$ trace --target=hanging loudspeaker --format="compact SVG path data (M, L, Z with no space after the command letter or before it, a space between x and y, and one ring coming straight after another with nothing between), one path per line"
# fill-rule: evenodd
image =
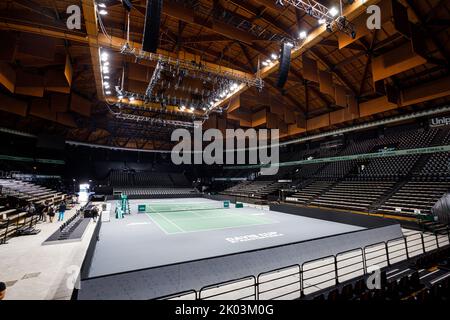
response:
M147 0L147 5L145 21L144 29L143 46L144 51L156 53L158 46L159 42L160 26L160 22L163 0Z
M292 45L291 45L287 43L283 43L282 45L281 52L280 64L279 73L277 84L278 89L279 88L283 88L287 80L290 67L291 53Z

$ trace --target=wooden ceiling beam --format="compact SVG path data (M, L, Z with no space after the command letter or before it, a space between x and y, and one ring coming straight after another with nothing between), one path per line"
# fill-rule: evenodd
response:
M100 48L98 38L99 34L98 29L98 23L96 13L95 4L94 0L82 0L82 6L84 21L86 28L88 43L89 44L93 70L98 100L104 101L105 99L103 92L103 84L100 65L101 62L100 57Z
M350 81L342 74L340 70L337 69L335 65L328 61L329 60L316 49L318 48L311 48L310 51L314 56L328 68L328 71L332 72L337 78L339 80L346 86L349 91L355 95L356 95L357 90L356 89Z
M321 25L312 31L299 47L292 48L291 56L293 60L300 56L305 52L309 50L326 38L330 37L330 33L326 29L326 25ZM366 11L367 7L378 3L381 0L366 0L364 1L358 0L346 6L343 13L350 21L352 21ZM264 68L260 71L261 78L265 78L278 70L280 66L279 62L276 62L271 65ZM213 107L217 107L223 105L236 96L242 94L247 88L242 88L231 95L216 103ZM264 0L268 6L276 6L274 1ZM263 0L257 0L259 3L263 2ZM352 89L353 93L355 90L353 87Z
M230 0L230 2L243 9L254 16L253 20L259 20L269 25L276 30L281 33L289 37L296 37L292 34L287 30L289 30L289 26L280 23L276 18L269 14L265 11L258 8L247 2L239 0Z
M420 14L418 9L414 3L410 0L406 0L406 2L411 10L411 11L416 17L420 23L427 36L429 37L436 48L446 61L448 64L450 60L450 55L447 51L445 47L441 45L440 41L436 36L434 33L429 30L428 29L426 25L426 18L424 17Z

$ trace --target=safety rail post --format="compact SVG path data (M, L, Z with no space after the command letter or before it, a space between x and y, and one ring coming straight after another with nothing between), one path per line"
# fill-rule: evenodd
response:
M387 263L389 268L391 265L389 251L388 242L385 242L385 246L387 258Z
M423 250L424 254L426 253L426 249L424 240L423 233L421 233L421 237Z
M368 274L367 273L367 268L366 255L365 248L366 247L362 248L362 252L363 266L364 275Z
M336 285L339 285L338 272L338 267L336 255L334 255L333 258L334 258L335 272L335 281Z
M259 273L256 279L255 283L257 286L257 300L259 300L261 295L262 294L277 290L282 288L291 286L298 283L299 287L298 290L296 289L293 291L288 292L274 298L269 299L274 299L279 298L283 296L290 295L294 293L299 292L299 298L302 298L301 267L298 263L293 265L281 268L274 269L269 271ZM267 284L269 283L273 283L279 280L288 278L293 276L298 274L298 280L290 283L281 285L273 288L261 291L261 285ZM281 276L277 276L269 280L263 281L259 280L266 275L275 275L286 270L292 269L294 268L298 269L294 273L290 273L286 275Z
M439 239L438 234L436 231L434 234L436 239L436 244L438 250L440 248L439 243Z
M405 247L407 261L410 260L408 249L407 237L404 237Z
M304 284L303 277L304 279L303 269L303 265L300 265L300 273L299 277L300 285L300 296L301 298L305 297L304 290Z

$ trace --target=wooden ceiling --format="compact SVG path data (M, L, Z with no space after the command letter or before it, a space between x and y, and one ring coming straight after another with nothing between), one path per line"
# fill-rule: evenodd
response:
M289 5L280 7L270 0L169 0L165 0L163 5L159 51L163 55L187 59L196 59L251 75L255 74L259 63L280 52L280 38L298 40L299 31L305 30L311 36L294 50L287 82L283 89L277 88L278 62L263 69L264 89L246 88L237 94L238 101L228 113L210 116L208 126L223 128L244 127L259 127L280 128L285 139L371 120L375 118L407 112L449 102L448 73L450 54L450 0L367 0L365 4L389 5L393 2L401 4L406 10L410 28L417 29L424 43L420 49L411 35L405 35L393 15L384 19L381 30L373 30L339 48L342 36L340 32L329 33L313 18ZM93 0L24 0L10 1L0 2L0 38L4 44L0 50L0 61L2 68L0 95L8 104L3 103L0 125L30 131L30 122L37 123L35 129L52 128L69 139L137 148L166 148L170 129L122 122L113 118L106 103L115 99L104 95L100 70L99 49L110 52L111 86L123 84L126 90L143 93L156 65L152 62L137 61L118 52L126 39L127 14L119 0L105 0L107 15L101 16L105 34L94 17ZM169 72L159 90L166 94L184 99L202 99L202 92L215 89L198 79L184 79L182 85L175 86L178 76L171 78ZM146 5L146 0L135 0L130 15L130 42L138 48L142 42ZM67 7L74 4L80 5L83 17L81 30L68 30L66 26ZM146 111L145 105L137 104L127 112L154 117L170 119L186 118L186 116ZM330 77L332 83L331 90L317 80L312 80L305 67L311 60L317 64L317 72ZM344 10L353 21L364 15L360 0L344 6ZM384 70L377 65L393 57L401 58ZM341 89L349 104L344 106L337 95ZM413 46L411 58L398 48ZM339 2L333 0L319 0L329 8ZM381 74L381 88L375 86L374 75ZM357 104L356 110L349 102L352 98Z

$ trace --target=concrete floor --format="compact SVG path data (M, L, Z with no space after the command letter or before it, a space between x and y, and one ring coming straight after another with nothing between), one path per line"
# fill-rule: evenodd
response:
M35 227L42 231L37 235L17 237L9 240L7 244L0 245L0 280L7 284L6 300L65 300L70 299L74 285L73 277L81 266L90 240L95 227L93 222L87 229L81 242L47 245L41 245L50 235L58 229L62 222L54 222L52 223L40 223ZM79 205L65 213L65 219L69 219L79 207Z

